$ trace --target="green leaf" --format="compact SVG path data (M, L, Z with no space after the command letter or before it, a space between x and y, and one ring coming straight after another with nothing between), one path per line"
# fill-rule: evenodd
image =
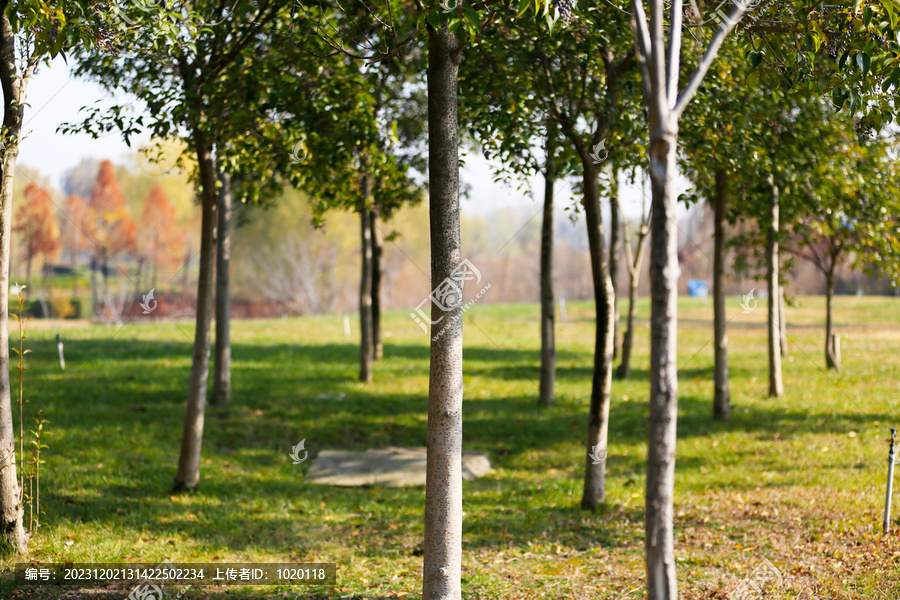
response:
M465 17L476 31L480 31L482 26L482 22L477 12L468 4L463 6L463 13Z
M518 10L517 14L517 18L523 16L528 10L531 4L531 0L519 0Z
M756 68L762 61L763 57L762 53L758 52L749 52L749 56L751 68Z
M438 14L434 11L429 11L426 17L427 21L435 30L440 29L440 18Z
M869 27L870 25L873 14L871 7L866 6L863 11L863 22L865 27Z

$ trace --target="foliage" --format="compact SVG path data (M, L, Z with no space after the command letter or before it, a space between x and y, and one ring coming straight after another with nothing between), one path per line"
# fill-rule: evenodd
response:
M15 212L15 224L12 229L18 234L27 256L29 263L33 258L42 257L48 260L54 258L58 253L61 247L59 225L54 205L47 191L31 183L24 189L24 203L18 205Z

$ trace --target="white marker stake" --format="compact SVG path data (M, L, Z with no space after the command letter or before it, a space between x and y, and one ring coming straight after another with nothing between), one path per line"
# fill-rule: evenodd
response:
M344 330L345 336L351 336L350 325L350 318L348 313L344 311L343 316L343 320Z
M891 441L889 453L889 459L888 478L884 521L883 525L884 533L888 533L890 525L891 504L893 487L893 482L895 458L895 444L896 428L891 428Z
M566 307L565 297L561 294L559 304L562 322L567 322L567 318Z
M65 365L64 354L63 343L59 334L55 337L57 338L58 346L59 359L61 370L65 370Z

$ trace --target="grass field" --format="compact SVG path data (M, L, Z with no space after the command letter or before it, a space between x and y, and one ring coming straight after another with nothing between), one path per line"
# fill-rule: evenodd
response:
M340 316L234 323L233 404L225 411L207 409L200 489L194 494L172 495L190 363L192 324L164 322L116 327L62 326L68 369L58 368L54 325L29 321L26 422L41 408L47 420L41 494L43 514L30 559L49 562L337 562L337 588L200 588L187 591L185 598L420 598L423 489L341 488L304 483L310 461L292 466L289 449L303 438L312 457L322 449L425 445L429 339L405 312L391 312L385 318L385 355L370 386L357 383L357 334L345 338ZM844 336L842 373L824 372L824 298L807 297L788 310L790 353L784 364L785 397L767 399L765 306L745 316L734 297L728 304L733 420L728 424L712 421L712 303L682 299L679 318L679 411L675 514L676 552L682 599L722 598L765 559L777 566L783 578L765 598L899 598L900 590L900 519L894 518L895 534L881 536L889 426L900 426L900 299L840 297L836 300L836 331ZM466 313L464 447L487 452L496 470L487 477L465 484L463 586L465 599L643 599L643 507L648 385L648 304L641 305L632 380L613 382L606 508L595 515L579 510L594 331L592 303L568 304L568 322L558 324L558 404L543 412L536 407L539 355L538 305L476 305ZM129 590L15 589L7 575L0 598L124 598ZM7 574L16 561L1 564Z

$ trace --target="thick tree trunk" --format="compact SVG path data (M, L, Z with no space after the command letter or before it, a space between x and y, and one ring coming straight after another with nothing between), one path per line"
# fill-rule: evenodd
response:
M381 320L381 304L383 241L383 234L381 230L379 216L377 208L373 208L370 217L372 253L371 262L372 271L371 284L371 308L373 361L380 361L383 356L383 346Z
M583 495L581 505L582 509L595 510L605 501L605 483L606 461L594 459L600 455L606 456L608 441L608 424L611 392L614 315L614 294L609 273L609 259L605 243L599 197L598 169L586 154L582 158L584 197L584 204L593 281L596 316L595 345L591 397L589 413L587 446Z
M174 487L175 491L195 489L199 482L199 472L209 369L211 324L214 290L214 269L216 257L217 198L215 161L211 153L211 146L202 132L195 130L193 136L199 171L202 217L194 344L191 371L187 397L187 406L179 464Z
M359 301L360 323L360 366L359 381L370 384L372 380L373 348L372 343L372 250L369 202L369 174L362 176L361 190L362 198L359 205L361 244L361 272Z
M462 302L457 305L443 308L432 300L432 329L427 431L427 460L423 576L423 600L461 600L462 520L462 411L463 389L462 353L463 346ZM455 270L462 262L460 237L457 91L460 48L455 36L447 31L445 22L439 30L429 29L428 71L429 199L431 248L431 280L433 288L445 283L462 287L462 274Z
M782 358L787 357L788 355L788 344L786 330L786 304L784 286L779 286L779 320L780 326L779 331L780 351Z
M225 406L230 402L231 392L231 352L230 329L231 311L230 278L231 227L232 197L229 173L223 170L219 174L220 188L217 199L216 272L216 284L215 301L216 327L214 373L212 403L219 406Z
M837 356L835 352L833 336L833 307L834 285L834 263L832 263L826 275L826 326L825 351L826 365L828 369L840 370L840 365Z
M3 94L3 147L0 151L0 162L2 166L2 180L0 184L0 264L0 556L27 553L28 541L23 524L22 492L18 480L15 439L10 388L10 362L8 328L10 251L13 185L24 111L27 83L33 69L33 62L29 61L22 79L17 74L15 41L6 12L0 12L0 84Z
M678 399L677 394L677 336L678 280L679 276L676 201L674 184L677 173L676 157L677 125L651 118L650 163L652 198L650 274L651 284L651 315L649 437L645 505L645 540L648 595L649 600L674 600L678 598L674 551L673 503Z
M718 169L715 174L716 192L714 210L714 274L713 278L714 312L715 364L714 418L721 420L730 420L731 412L727 355L727 322L725 310L725 271L726 249L725 236L726 206L728 198L728 179L724 169Z
M553 199L555 176L553 169L553 163L555 147L555 130L548 124L548 135L546 145L545 184L541 236L540 275L541 321L541 354L539 400L539 406L547 407L553 405L555 384L556 364L555 331L555 314L553 280Z
M769 377L769 397L781 397L783 393L783 386L781 365L779 305L780 301L779 280L779 264L780 266L778 237L779 223L779 189L770 175L769 181L772 187L772 197L770 205L769 223L767 237L768 331Z
M619 290L618 286L619 264L621 252L620 215L618 198L619 190L617 169L610 164L610 179L611 183L610 196L610 243L609 272L614 296L613 307L613 360L618 359L620 349L619 340L620 319L619 308Z

